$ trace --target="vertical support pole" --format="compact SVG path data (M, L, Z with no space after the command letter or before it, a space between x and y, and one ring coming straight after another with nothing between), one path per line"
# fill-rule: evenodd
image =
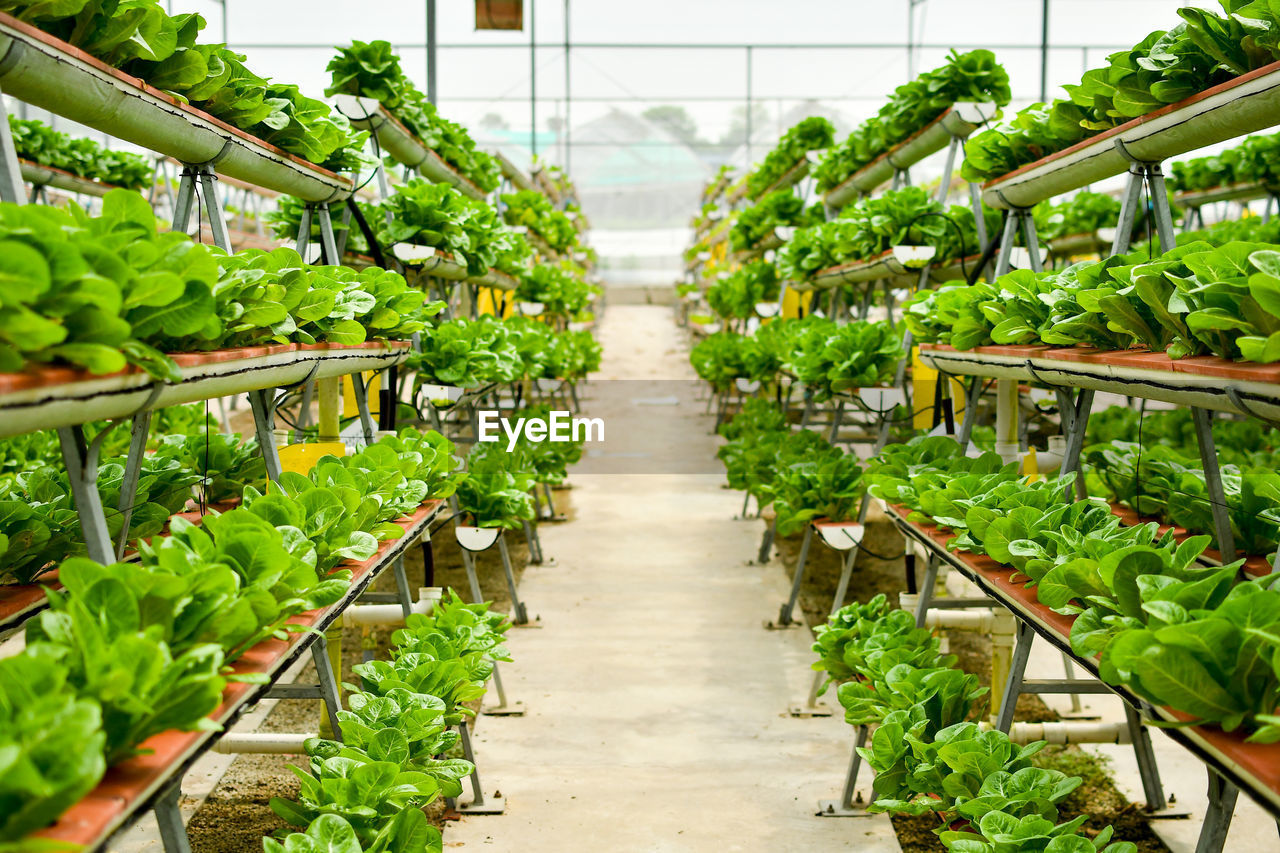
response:
M318 678L319 690L326 709L326 720L322 722L321 735L330 734L332 740L342 741L340 722L336 712L341 708L341 698L332 658L329 653L329 640L327 631L317 636L311 647L312 655ZM327 722L331 732L326 733L323 729L323 722Z
M523 521L523 531L525 535L527 545L530 551L530 562L533 564L541 564L544 560L539 535L535 524L528 521ZM535 490L535 504L536 502L536 488Z
M992 710L995 717L995 728L1007 734L1011 728L1018 698L1021 694L1021 689L1031 648L1035 635L1029 624L1019 621L1016 630L1015 645L1010 665L1009 675L999 705Z
M844 401L838 400L834 408L831 426L828 437L828 442L834 444L837 439L840 426L842 422L844 407Z
M771 554L772 546L776 532L776 518L767 527L763 536L757 557L757 563L764 564L768 562ZM761 513L764 508L761 505Z
M190 848L189 838L182 817L180 806L180 779L171 784L158 798L154 808L162 843L165 853L189 853Z
M0 97L0 200L20 205L25 204L27 200L25 195L21 171L11 133L8 116L1 95Z
M281 473L281 464L275 439L274 422L275 408L272 389L261 389L247 392L255 422L255 432L264 461L267 478L277 482Z
M1021 212L1022 226L1031 269L1035 272L1043 272L1043 263L1040 251L1038 236L1035 225L1034 218L1029 210Z
M91 559L104 564L111 563L113 554L110 537L97 485L100 444L107 431L103 431L91 442L86 441L82 425L58 428L62 454L88 555Z
M324 263L336 265L341 263L341 257L338 253L329 206L327 203L318 203L316 207L316 213L319 222L321 235L322 259Z
M1006 215L995 272L996 277L1004 275L1010 271L1012 253L1016 237L1020 212L1014 210L1006 211Z
M316 380L318 411L318 438L322 441L332 441L337 440L340 433L340 417L341 395L338 376Z
M1166 806L1166 800L1148 729L1142 722L1136 709L1124 701L1123 704L1128 728L1133 746L1146 801L1149 809L1153 811L1163 810Z
M915 617L916 627L924 627L928 611L932 602L940 568L940 560L936 554L930 554L926 562L925 576L916 588L918 596Z
M855 741L839 802L819 801L819 816L846 816L864 813L860 810L856 810L854 805L857 779L860 770L861 760L859 749L865 747L868 739L869 728L866 724L857 726Z
M1116 232L1111 251L1112 256L1126 253L1130 247L1133 227L1141 197L1141 191L1144 181L1143 169L1138 163L1132 163L1126 175L1126 184L1121 200L1121 208L1118 219Z
M1207 409L1192 408L1193 421L1198 442L1215 531L1215 537L1223 564L1234 560L1235 556L1234 540L1214 440L1211 429L1212 415Z
M368 389L362 373L356 372L349 375L353 388L353 395L355 399L365 441L367 445L372 445L375 440L375 430L368 403Z
M427 99L433 105L437 103L438 90L437 83L437 51L436 0L426 0L426 49Z
M527 625L529 621L525 605L519 598L511 562L505 540L505 532L500 532L497 541L513 607L513 623L519 625Z
M788 601L784 602L781 606L777 622L773 627L781 628L795 624L793 618L793 611L799 596L804 577L808 553L811 545L813 533L812 525L807 525L803 539L796 568L794 574Z
M130 445L117 506L123 517L120 536L116 546L116 560L122 560L129 537L129 531L140 473L141 463L144 456L153 412L149 409L135 415L132 421Z
M412 596L407 577L403 554L393 562L392 566L403 615L407 621L412 612Z
M1162 252L1168 252L1177 246L1164 175L1160 163L1147 164L1146 172L1155 224Z
M1224 848L1226 839L1232 820L1238 796L1238 787L1211 769L1207 769L1208 775L1208 806L1200 835L1197 842L1196 853L1220 853Z
M752 151L753 121L753 48L750 44L745 47L746 94L745 137L746 160L747 168L751 168L753 156Z
M571 174L571 106L572 102L571 91L571 76L570 55L571 51L570 34L570 0L564 0L564 90L565 96L564 129L564 168L566 173Z
M965 411L957 439L962 446L967 447L970 442L973 428L975 424L980 400L984 383L983 378L974 376L971 380L965 394Z
M313 212L311 204L308 204L303 206L297 240L295 246L297 253L302 256L305 262L310 243L310 236Z
M945 203L948 196L954 165L960 145L960 137L952 136L949 142L937 198L938 203Z
M204 197L204 203L214 244L230 254L232 250L230 237L222 205L222 200L215 182L217 177L211 165L198 166L198 177Z
M194 201L195 174L194 167L183 166L180 172L179 186L176 200L174 204L172 230L179 233L186 233L189 223Z
M537 69L536 60L536 31L535 12L536 0L529 0L530 60L530 113L531 117L530 136L530 150L535 159L538 153L537 142L537 102L536 73Z

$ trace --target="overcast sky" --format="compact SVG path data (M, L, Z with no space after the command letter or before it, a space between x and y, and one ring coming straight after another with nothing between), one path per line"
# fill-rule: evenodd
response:
M624 45L651 44L868 45L860 48L753 49L752 94L784 109L805 96L830 101L855 121L873 112L892 88L907 79L908 0L647 0L642 4L611 0L570 0L570 37L574 43L618 45L574 48L571 61L574 123L601 115L612 106L639 111L655 103L679 103L691 111L704 137L718 138L728 126L732 109L746 99L746 51L742 49L640 49ZM324 68L336 43L383 38L397 44L407 73L425 87L425 3L421 0L363 0L357 3L320 0L227 0L229 42L249 55L251 68L318 94L328 81ZM512 127L528 127L530 82L529 32L475 31L472 0L438 0L439 96L443 114L469 124L490 111L500 113ZM916 71L940 65L948 46L994 46L1011 75L1016 98L1022 101L1038 98L1041 0L926 0L916 8L915 42L928 45L917 52ZM1098 65L1109 50L1135 43L1152 30L1176 25L1176 0L1051 0L1049 87L1078 80L1085 67ZM533 7L538 41L549 45L536 53L540 125L558 112L564 93L564 0L525 0L526 22ZM207 0L170 0L174 10L201 10L211 23L205 38L220 38L221 4ZM315 46L286 49L261 46L281 43ZM1217 8L1214 1L1194 3Z

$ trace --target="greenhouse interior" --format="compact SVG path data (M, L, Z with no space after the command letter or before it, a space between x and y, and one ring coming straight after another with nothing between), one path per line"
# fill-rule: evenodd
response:
M1280 853L1280 0L713 0L624 4L602 0L275 0L0 0L0 853L566 853L1033 853Z

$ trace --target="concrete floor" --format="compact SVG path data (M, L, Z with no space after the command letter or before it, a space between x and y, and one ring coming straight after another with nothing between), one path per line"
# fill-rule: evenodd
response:
M529 706L526 717L484 718L477 730L476 747L487 795L500 791L508 808L501 816L468 816L445 832L446 847L534 851L898 851L888 818L815 818L817 800L837 795L853 732L840 717L795 720L784 713L788 702L804 698L810 683L811 637L807 630L764 631L762 623L786 596L786 577L778 565L753 566L759 523L735 521L741 496L722 488L723 474L704 472L716 446L669 308L614 305L599 330L606 360L584 409L605 421L607 452L598 448L572 473L574 521L543 528L543 546L555 563L527 570L520 589L531 614L541 615L541 629L514 629L508 643L516 660L502 671L508 694Z

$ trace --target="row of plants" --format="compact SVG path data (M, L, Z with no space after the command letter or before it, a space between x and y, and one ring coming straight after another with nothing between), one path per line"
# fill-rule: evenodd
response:
M805 160L809 151L827 149L834 143L835 129L829 120L820 116L809 116L786 131L775 146L746 178L746 197L755 200L759 198L793 168Z
M254 250L228 255L173 232L160 232L151 206L137 193L120 188L104 196L100 216L90 217L76 205L68 209L0 204L0 371L13 372L33 364L68 363L98 374L116 372L132 364L161 379L178 382L182 374L167 353L284 343L359 343L369 340L400 340L426 328L428 318L441 310L443 303L429 301L397 274L377 269L358 272L338 266L310 267L291 249Z
M515 298L519 301L542 304L541 314L559 317L575 318L587 312L593 298L601 292L600 287L586 281L585 270L574 262L566 259L554 264L545 262L532 267L521 276L515 292Z
M1269 187L1280 187L1280 135L1249 136L1237 145L1213 155L1171 163L1171 184L1173 189L1181 191L1194 191L1207 190L1239 183L1254 183Z
M791 536L815 520L842 521L856 516L865 486L857 459L831 444L817 433L809 430L792 431L776 405L762 398L749 399L743 410L721 429L726 441L716 453L725 464L729 486L755 497L760 507L772 505L776 518L776 529L779 536Z
M1193 536L1179 543L1171 531L1160 535L1157 521L1125 526L1105 501L1095 498L1069 502L1064 496L1074 476L1029 481L991 452L968 458L959 443L948 437L922 437L886 448L864 473L871 494L910 509L912 519L932 523L954 535L949 548L991 557L1033 588L1040 604L1074 618L1070 634L1072 649L1083 659L1097 659L1101 680L1133 692L1147 701L1183 712L1198 723L1246 732L1251 742L1280 741L1280 658L1280 593L1274 576L1239 581L1240 561L1219 568L1196 563L1211 541L1209 536Z
M303 96L296 85L275 83L250 71L245 65L245 57L220 44L199 43L198 38L206 23L202 16L192 13L169 15L159 0L131 0L125 5L84 0L56 3L2 0L0 9L163 91L292 154L331 170L357 170L368 162L362 150L367 134L353 131L347 119L319 100Z
M394 192L380 203L358 202L361 216L368 225L379 248L388 253L398 243L431 247L449 255L466 266L469 275L482 276L491 268L518 278L527 272L532 250L523 235L505 226L492 206L484 201L470 198L452 186L416 177L395 186ZM298 239L304 214L304 202L292 197L285 197L266 218L275 238L292 242ZM335 236L346 230L345 253L352 255L371 255L371 248L363 231L353 223L345 225L334 221ZM319 221L312 218L310 241L319 246L321 237Z
M730 248L734 251L754 250L765 238L775 234L777 227L801 227L820 224L826 219L821 203L806 208L802 199L789 189L770 192L757 202L738 213L729 231Z
M1082 262L1056 272L1015 271L989 283L952 285L915 295L904 306L904 319L917 341L946 343L963 350L990 343L1005 344L1085 345L1108 350L1139 348L1165 352L1172 358L1211 354L1226 359L1267 363L1280 360L1280 251L1272 244L1233 242L1217 247L1205 242L1191 242L1151 259L1145 249L1095 262Z
M264 838L265 853L305 853L322 849L334 853L434 853L442 850L441 833L427 821L424 808L440 797L458 797L462 791L462 779L475 770L471 762L459 756L460 728L474 713L469 705L482 698L497 662L512 660L502 641L510 623L483 603L467 604L450 591L429 615L412 614L392 636L391 659L370 661L353 667L360 682L347 697L348 710L338 711L342 740L313 738L306 741L307 767L290 767L301 783L297 799L272 798L271 810L301 832L278 831L275 838Z
M602 349L588 331L557 331L547 324L523 317L512 317L502 320L486 315L473 320L460 318L436 325L423 332L421 352L410 355L406 365L415 372L415 390L429 384L473 389L494 383L543 378L576 381L599 369Z
M910 186L844 207L836 219L798 230L777 255L778 271L785 279L802 281L810 279L822 270L848 263L873 259L895 246L933 246L936 250L934 261L939 264L962 259L981 252L973 210L964 204L945 207L922 188ZM997 233L999 226L998 214L983 209L988 234Z
M819 192L828 192L895 146L905 141L957 102L988 102L1002 108L1009 103L1011 96L1008 74L991 51L975 50L962 53L951 50L944 65L921 74L916 79L898 87L876 114L859 125L844 141L830 149L814 171ZM997 119L998 113L988 118Z
M1095 836L1082 830L1087 814L1059 824L1059 806L1084 780L1037 764L1033 757L1047 745L1044 741L1015 745L1004 732L986 729L976 721L986 690L974 675L957 670L955 656L941 654L939 638L926 628L917 628L913 614L891 606L884 595L843 607L816 631L814 650L820 656L813 669L828 673L823 690L834 684L848 724L876 726L868 745L857 750L875 773L870 812L937 816L936 834L949 851L957 853L997 853L1001 851L1044 851L1048 853L1137 853L1131 842L1111 842L1114 832L1110 826Z
M4 754L36 775L17 778L6 794L12 802L0 841L14 841L48 823L95 785L106 767L136 754L141 743L158 732L208 730L228 680L260 681L260 677L227 675L224 667L260 641L302 630L289 624L293 616L341 601L350 584L353 563L373 557L382 541L399 538L405 531L393 521L427 499L448 497L461 480L453 445L439 434L406 429L348 457L323 456L309 474L286 473L262 491L246 486L242 506L192 522L177 516L170 520L168 535L139 544L138 561L105 565L75 557L58 566L62 590L48 590L49 608L27 623L25 649L0 664L22 675L17 684L32 686L75 717L81 736L76 747L35 763L34 752L42 747L41 738L17 737ZM0 702L0 712L11 716L22 711ZM0 725L5 737L22 730Z
M92 139L67 135L38 120L27 120L9 116L9 128L17 156L30 162L62 170L76 176L120 188L141 190L149 186L154 178L154 168L147 158L137 154L106 148Z
M752 260L721 276L706 291L706 298L709 306L721 318L727 320L735 319L746 320L757 316L756 306L765 302L776 302L779 296L781 282L774 263L763 260Z
M973 183L993 179L1162 107L1179 101L1280 59L1280 14L1271 3L1254 0L1221 0L1222 14L1192 6L1177 10L1182 22L1168 31L1157 30L1130 49L1108 55L1106 66L1086 71L1078 85L1065 86L1066 96L1047 104L1032 104L998 127L973 134L966 143L962 176Z
M803 384L815 401L824 402L834 394L883 385L894 378L903 354L901 333L883 321L855 321L839 323L813 315L800 319L777 319L763 324L751 336L728 331L716 332L699 342L691 351L690 359L696 373L720 393L729 390L737 379L772 383L785 373Z
M560 210L542 193L536 190L521 190L517 192L501 195L502 217L508 225L527 228L530 233L541 239L556 254L569 254L579 246L579 233L573 222L564 211Z
M190 434L155 434L153 449L141 459L138 482L131 498L122 501L127 447L120 448L100 461L97 485L111 541L129 543L132 547L165 531L174 515L239 499L246 487L265 487L265 470L257 440L243 440L239 435L200 431ZM31 583L63 559L87 554L69 478L64 468L56 432L38 432L39 444L30 441L26 448L40 451L23 460L23 467L0 482L0 583Z
M497 159L478 149L465 128L439 115L435 107L404 73L390 43L382 40L367 42L356 40L348 47L340 48L325 68L331 75L331 84L325 91L326 96L345 94L367 97L377 100L427 148L433 151L463 177L485 193L493 191L502 181Z

